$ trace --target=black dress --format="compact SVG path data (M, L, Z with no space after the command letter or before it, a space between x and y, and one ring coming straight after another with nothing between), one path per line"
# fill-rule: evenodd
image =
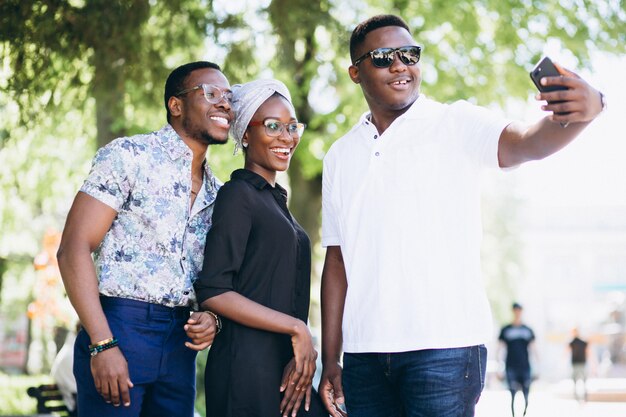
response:
M277 184L274 188L259 175L251 171L241 169L233 172L230 180L219 190L213 213L213 224L207 236L203 268L195 285L199 303L228 291L234 291L260 304L307 322L310 297L310 241L304 230L289 213L286 203L287 192ZM251 328L223 318L223 327L210 349L206 366L205 381L207 417L254 417L279 416L279 408L282 395L279 390L284 368L293 357L293 353L290 336ZM304 411L304 400L298 416L328 416L318 395L314 392L309 413Z

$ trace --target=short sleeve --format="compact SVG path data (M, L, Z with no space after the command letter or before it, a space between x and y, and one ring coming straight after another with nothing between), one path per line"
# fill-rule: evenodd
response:
M504 335L506 327L505 327L501 329L499 335L498 340L503 341L503 342L507 340L505 340L505 335Z
M340 245L340 233L338 225L338 213L335 207L333 200L334 174L334 165L332 161L332 156L329 151L323 162L322 185L322 226L321 243L323 247L334 246Z
M132 186L134 182L133 171L134 162L130 151L130 142L125 138L120 138L99 149L93 160L91 171L82 186L80 191L85 193L95 198L119 212L130 194Z
M451 106L451 110L456 112L459 122L456 130L461 133L458 137L462 139L462 145L464 150L479 167L499 168L498 153L499 140L502 132L512 121L498 115L494 112L486 108L474 105L466 101L458 101Z
M243 261L252 224L250 202L250 188L244 181L230 181L221 187L217 195L212 218L212 225L207 235L204 256L203 266L198 278L194 284L198 301L200 303L225 292L234 290L234 278L239 271Z

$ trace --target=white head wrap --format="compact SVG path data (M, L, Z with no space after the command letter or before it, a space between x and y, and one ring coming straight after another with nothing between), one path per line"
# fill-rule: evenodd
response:
M234 154L242 145L242 139L250 121L260 106L270 97L277 92L285 98L291 103L291 96L286 86L280 81L273 79L259 79L243 84L239 84L232 86L233 96L233 108L235 119L230 131L235 141L235 147Z

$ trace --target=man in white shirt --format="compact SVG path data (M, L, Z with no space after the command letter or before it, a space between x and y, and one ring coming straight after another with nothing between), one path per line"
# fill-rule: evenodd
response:
M350 417L379 416L472 416L483 386L486 357L485 342L492 336L490 311L480 274L480 171L486 167L510 167L550 155L570 143L603 109L603 96L575 74L559 67L563 77L545 77L545 85L563 85L569 90L539 94L537 99L554 102L541 107L552 113L528 128L493 115L487 110L463 101L447 105L429 99L419 93L421 74L419 63L421 51L403 19L393 15L375 16L357 26L351 36L349 77L361 87L370 110L349 132L333 144L324 160L323 185L322 243L327 249L322 281L322 352L323 372L319 391L329 411L336 417L345 415L344 397ZM340 363L343 348L343 370Z

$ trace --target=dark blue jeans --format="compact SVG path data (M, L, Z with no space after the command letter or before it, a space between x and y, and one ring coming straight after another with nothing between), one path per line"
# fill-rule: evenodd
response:
M74 352L74 373L76 378L78 391L77 400L78 416L83 417L106 416L131 417L192 417L194 413L195 389L195 362L196 352L183 345L188 339L183 327L189 316L189 308L172 308L129 299L102 297L101 302L110 327L114 336L119 340L119 347L127 360L130 378L134 385L130 390L131 403L129 407L108 405L96 390L90 367L90 357L88 347L90 343L89 335L82 329L77 336Z
M474 417L474 409L484 386L487 350L484 345L468 347L445 349L433 349L396 353L344 353L343 385L349 417Z

